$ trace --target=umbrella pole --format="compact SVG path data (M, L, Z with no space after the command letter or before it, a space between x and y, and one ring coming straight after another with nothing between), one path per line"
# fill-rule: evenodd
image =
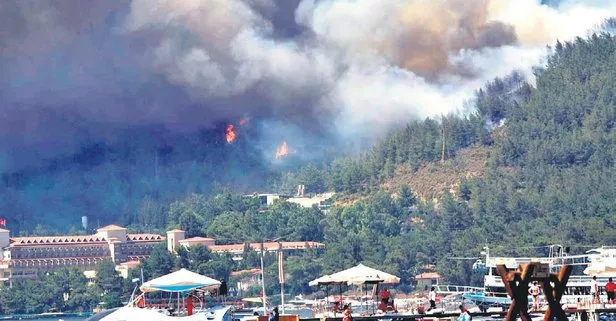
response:
M374 316L375 312L375 305L379 298L378 297L378 284L377 282L376 287L373 287L373 292L371 296L373 301L372 308L372 312ZM375 300L375 291L377 296L376 301Z
M327 311L329 308L329 303L328 299L329 293L329 285L326 285L326 303L324 314L328 312ZM335 313L334 316L335 318Z
M365 309L367 313L368 310L367 294L367 287L365 283L363 286L364 287L365 295L364 304L365 302Z
M177 305L177 314L179 317L180 311L180 292L178 292L177 299L178 304Z

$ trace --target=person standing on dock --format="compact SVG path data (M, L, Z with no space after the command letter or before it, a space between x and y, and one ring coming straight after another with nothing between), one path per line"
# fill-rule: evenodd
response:
M429 293L429 298L430 306L428 310L426 311L430 311L433 309L437 308L436 305L436 292L435 287L432 287L430 292Z
M536 280L531 285L529 289L529 292L532 296L532 308L535 312L539 310L539 299L540 289Z
M189 316L193 315L194 305L193 301L192 294L190 294L186 297L185 301L187 316Z
M600 303L600 301L598 285L596 278L596 276L593 276L591 283L591 286L590 291L593 301L593 303Z
M386 306L389 302L389 300L391 296L391 294L387 288L388 287L383 287L385 288L381 291L380 295L382 303L384 303Z
M616 302L615 293L616 295L616 283L614 283L611 277L608 280L608 281L605 286L606 291L607 295L607 302L608 304L612 304Z

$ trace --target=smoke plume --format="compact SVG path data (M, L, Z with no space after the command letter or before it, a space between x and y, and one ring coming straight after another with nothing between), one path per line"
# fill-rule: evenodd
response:
M4 0L0 4L0 128L2 158L7 169L25 163L20 157L44 158L67 152L89 139L113 139L125 129L142 126L163 126L172 131L192 131L238 120L246 115L260 120L261 137L275 137L280 130L297 133L297 137L369 138L385 131L391 126L415 117L433 116L459 109L478 87L490 79L517 70L532 78L531 67L540 63L547 44L583 35L616 13L616 6L603 4L599 1L473 0L160 0L107 1L87 0Z

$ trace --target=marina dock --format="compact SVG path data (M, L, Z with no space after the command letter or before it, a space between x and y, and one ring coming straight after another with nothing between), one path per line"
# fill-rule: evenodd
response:
M449 320L456 320L460 314L451 312L449 313L419 314L413 314L403 315L397 314L391 315L383 314L385 315L363 316L353 317L353 321L378 321L382 320L399 321L412 321ZM611 313L616 314L616 305L611 305L607 306L603 305L598 305L595 307L573 308L565 309L565 312L570 315L575 315L577 320L583 320L582 315L586 313L588 321L599 321L599 315L603 313ZM481 312L469 313L473 318L478 317L489 317L501 319L505 317L508 311L503 311L501 312ZM300 321L342 321L342 317L329 317L327 318L301 318ZM535 314L544 315L543 311L531 314Z

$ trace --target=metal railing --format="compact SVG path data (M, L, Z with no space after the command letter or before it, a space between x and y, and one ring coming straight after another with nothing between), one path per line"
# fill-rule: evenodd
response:
M448 294L466 293L475 292L482 292L485 290L484 289L480 287L476 287L459 285L434 285L435 289L437 293Z

